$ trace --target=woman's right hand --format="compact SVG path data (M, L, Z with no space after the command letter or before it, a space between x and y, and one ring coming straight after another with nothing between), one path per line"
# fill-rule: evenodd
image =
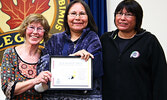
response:
M47 71L42 71L38 76L32 79L26 81L20 82L17 83L15 87L15 90L14 95L18 95L22 93L35 86L36 85L40 84L41 83L47 84L48 81L51 81L51 75L52 77L51 72Z
M74 53L69 55L70 56L81 56L81 59L84 59L85 61L89 61L88 60L90 56L93 60L94 58L94 56L90 53L87 51L83 49L81 50L80 50Z
M35 78L34 79L35 84L43 83L47 84L48 81L51 81L51 75L52 77L51 72L47 71L43 71L41 72L40 72L38 76Z

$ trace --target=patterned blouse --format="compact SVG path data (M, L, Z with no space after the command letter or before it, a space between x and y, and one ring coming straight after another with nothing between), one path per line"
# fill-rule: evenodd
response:
M14 48L9 48L5 50L2 61L1 72L1 79L2 89L4 93L6 96L6 100L41 100L42 96L43 95L39 93L34 90L34 88L32 88L28 90L21 94L14 96L15 84L16 86L17 82L25 81L36 77L36 69L37 63L29 63L22 60L17 53L14 46Z

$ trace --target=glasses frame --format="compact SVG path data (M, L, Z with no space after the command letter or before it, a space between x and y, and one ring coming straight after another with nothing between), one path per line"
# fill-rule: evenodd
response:
M38 33L41 33L46 31L44 29L40 27L28 26L26 29L32 32L34 32L36 29ZM40 30L41 29L43 30Z
M120 17L125 16L126 18L130 18L135 15L131 13L123 13L119 12L115 14L117 15L115 16Z
M68 14L69 16L74 18L78 16L81 18L85 18L87 15L87 14L82 12L82 13L79 14L75 13L70 13Z

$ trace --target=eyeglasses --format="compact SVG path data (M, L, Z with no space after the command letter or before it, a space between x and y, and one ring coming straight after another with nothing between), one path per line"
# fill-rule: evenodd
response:
M129 18L133 16L135 16L131 13L118 13L120 12L116 13L117 18L118 17L122 17L123 15L127 18Z
M76 18L74 17L79 16L81 18L87 17L85 16L88 15L84 12L82 12L78 14L74 12L75 13L69 13L68 15L71 17Z
M36 31L35 30L36 28L38 33L39 32L40 33L46 31L41 27L28 26L27 29L32 32Z

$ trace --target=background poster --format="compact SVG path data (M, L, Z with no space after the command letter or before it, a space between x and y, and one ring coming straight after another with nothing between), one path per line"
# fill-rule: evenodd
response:
M24 39L19 37L18 30L20 25L26 16L33 13L39 13L43 15L48 21L51 28L50 34L56 33L64 31L63 22L64 15L66 7L70 1L71 0L1 0L0 3L0 60L0 66L4 50L10 47L18 45L24 42Z

